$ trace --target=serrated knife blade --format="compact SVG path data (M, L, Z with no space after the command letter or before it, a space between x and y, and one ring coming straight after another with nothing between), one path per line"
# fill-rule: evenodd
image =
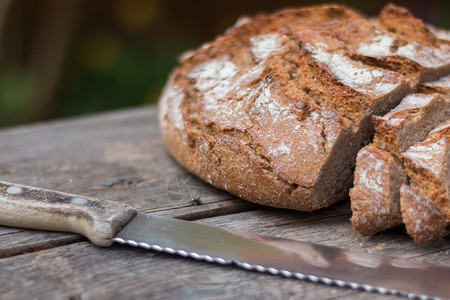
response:
M204 224L148 214L139 213L128 225L119 232L113 241L120 243L216 263L223 264L233 264L248 270L252 270L301 279L376 292L384 294L400 295L412 298L416 297L425 299L432 298L450 298L450 268L426 264L403 259L379 256L333 247L220 228Z
M344 287L413 298L430 299L450 299L450 268L402 259L380 256L333 247L221 228L200 223L136 212L134 208L114 202L4 182L0 182L0 225L49 230L65 231L83 234L95 244L101 246L109 246L114 242L226 265L233 264L245 269Z

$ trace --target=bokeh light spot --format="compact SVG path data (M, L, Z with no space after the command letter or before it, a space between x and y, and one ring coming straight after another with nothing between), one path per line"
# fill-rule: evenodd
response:
M120 54L121 48L121 41L115 36L107 32L95 32L87 35L79 42L78 55L79 60L84 67L90 71L105 72L109 71L116 63Z
M114 11L116 16L118 20L125 28L132 29L139 29L147 27L153 23L156 19L160 11L160 5L159 1L155 0L135 0L131 1L125 0L115 0L114 5Z

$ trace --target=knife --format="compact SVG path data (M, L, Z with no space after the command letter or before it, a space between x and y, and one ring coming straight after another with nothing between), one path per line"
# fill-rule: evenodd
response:
M102 247L110 246L114 242L225 265L233 264L246 269L331 285L412 298L431 299L450 298L450 268L397 258L384 257L333 247L220 228L199 223L137 212L134 208L124 204L99 199L4 182L0 181L0 225L44 230L74 232L83 235L96 245Z

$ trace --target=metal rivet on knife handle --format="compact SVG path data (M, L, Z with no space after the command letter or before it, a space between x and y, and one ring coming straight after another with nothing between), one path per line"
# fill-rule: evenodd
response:
M115 202L106 201L91 197L82 197L70 194L3 182L0 181L0 224L8 226L55 231L61 231L77 233L84 235L95 244L102 247L109 246L113 243L112 239L118 231L136 215L136 210L126 205Z

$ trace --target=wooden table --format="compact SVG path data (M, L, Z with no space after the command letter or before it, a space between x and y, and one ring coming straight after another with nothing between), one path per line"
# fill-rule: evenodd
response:
M367 238L360 237L351 227L349 201L344 201L333 206L313 213L307 213L263 207L249 203L205 184L192 177L172 159L164 147L159 133L155 106L112 113L8 129L0 131L0 180L125 202L142 211L248 231L354 249L359 251L405 258L450 266L449 254L450 248L449 238L438 244L425 247L418 246L409 239L402 227ZM109 248L98 248L76 234L35 231L0 226L0 299L103 299L153 298L158 299L209 299L214 298L257 299L328 299L332 298L359 299L391 299L400 297L380 295L247 271L231 266L220 266L116 244ZM201 205L193 205L189 196L190 186L201 187ZM182 184L188 178L188 184Z

